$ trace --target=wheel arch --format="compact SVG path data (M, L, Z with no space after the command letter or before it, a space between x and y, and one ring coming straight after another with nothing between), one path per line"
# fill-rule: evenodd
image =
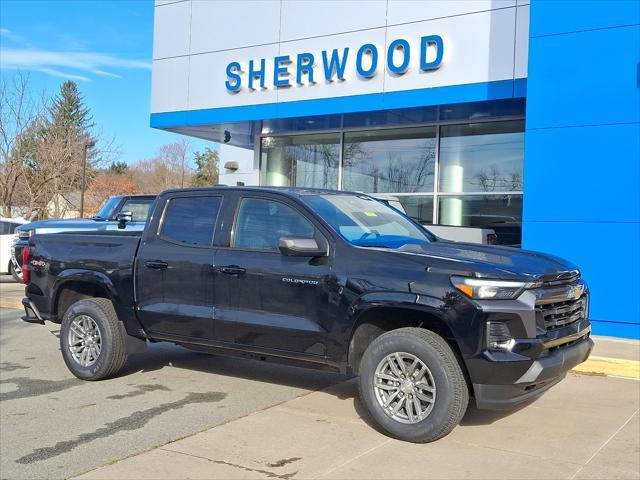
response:
M468 380L468 372L457 341L453 332L441 314L433 309L416 304L412 305L380 304L366 309L359 314L354 325L349 342L347 363L350 371L358 373L361 359L367 347L379 336L387 332L401 328L410 327L422 328L436 333L448 343L456 356L465 375Z
M76 270L71 272L65 272L58 276L58 280L53 289L51 309L52 319L56 319L59 324L67 309L74 303L79 300L86 298L105 298L113 301L116 297L116 291L110 279L101 272L83 271Z

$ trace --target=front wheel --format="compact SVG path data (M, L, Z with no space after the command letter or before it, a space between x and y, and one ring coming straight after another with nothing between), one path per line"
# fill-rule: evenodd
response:
M115 375L125 364L127 359L126 340L125 335L116 314L111 301L103 298L94 298L77 301L65 312L61 325L60 338L60 346L65 363L71 372L78 378L91 381L104 379Z
M419 443L431 442L443 437L452 431L462 418L467 408L469 397L467 384L459 362L447 342L434 332L418 328L402 328L385 333L374 340L364 353L360 366L360 396L369 415L386 433L398 439Z

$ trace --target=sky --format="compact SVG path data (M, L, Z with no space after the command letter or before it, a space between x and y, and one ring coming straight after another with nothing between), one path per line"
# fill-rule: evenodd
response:
M119 160L130 163L151 157L160 146L182 138L177 134L149 128L152 45L153 41L153 0L117 0L113 1L91 0L0 0L0 75L8 81L19 72L29 75L29 83L34 94L38 95L43 91L54 95L65 80L75 80L90 109L99 132L105 138L115 137L120 153ZM190 138L192 150L202 150L205 146L216 147L215 143Z

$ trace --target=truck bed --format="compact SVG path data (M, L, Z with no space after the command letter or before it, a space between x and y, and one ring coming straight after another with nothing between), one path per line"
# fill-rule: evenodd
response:
M133 268L134 260L141 238L142 232L72 232L52 234L37 234L29 240L30 255L28 265L31 281L27 288L27 292L43 316L56 320L56 306L49 303L51 299L56 297L52 294L69 281L79 280L78 275L84 277L93 276L119 299L117 304L120 309L131 309L134 303L133 294ZM45 297L42 292L49 292Z

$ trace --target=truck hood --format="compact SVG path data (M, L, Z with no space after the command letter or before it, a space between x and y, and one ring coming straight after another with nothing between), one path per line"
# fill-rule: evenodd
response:
M421 245L408 245L393 252L403 255L410 255L422 263L431 271L445 270L452 273L489 278L514 279L529 281L550 281L573 276L578 269L574 264L556 256L514 248L444 241L442 240Z
M107 224L108 220L102 219L85 218L85 219L47 220L35 221L17 228L21 230L34 230L38 233L45 233L53 231L86 230L90 230L97 229Z

